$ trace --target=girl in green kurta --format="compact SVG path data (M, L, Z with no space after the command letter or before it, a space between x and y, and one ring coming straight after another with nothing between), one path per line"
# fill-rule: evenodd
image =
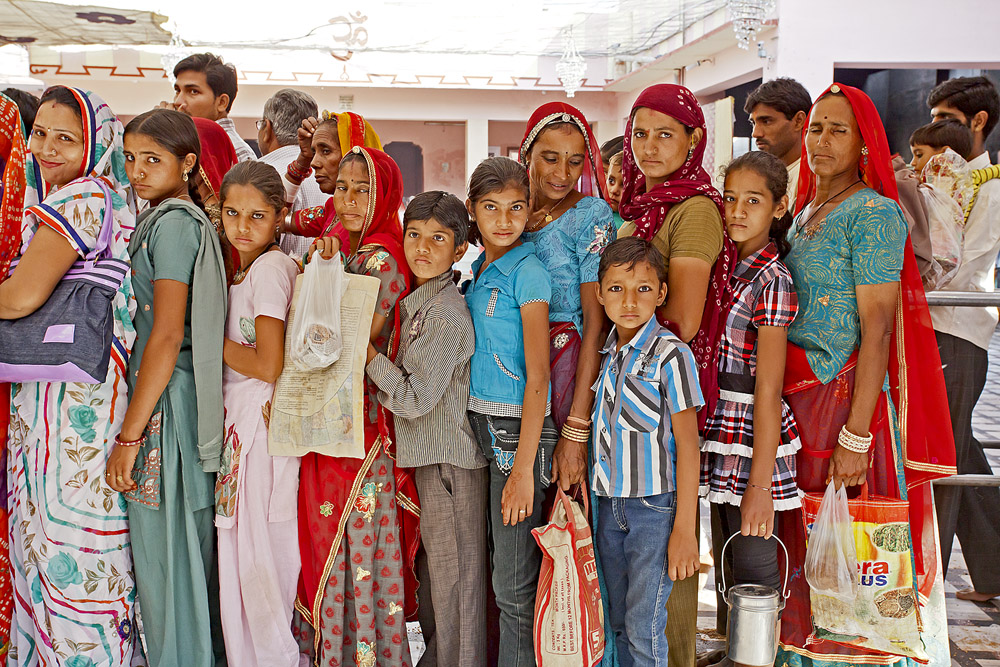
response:
M136 194L152 206L139 216L130 244L137 313L135 320L137 339L127 368L131 400L108 465L109 484L128 499L136 578L150 665L224 666L219 620L213 516L215 474L220 466L223 429L222 390L222 349L226 303L225 273L218 236L189 188L198 169L200 146L194 122L183 113L159 109L138 116L125 127L126 171Z

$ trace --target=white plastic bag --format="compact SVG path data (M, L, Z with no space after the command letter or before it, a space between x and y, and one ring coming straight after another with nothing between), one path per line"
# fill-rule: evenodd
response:
M305 268L295 317L290 334L291 338L289 357L295 367L302 371L326 368L338 360L342 350L341 319L340 306L345 285L344 270L339 254L329 260L323 259L317 250Z
M815 522L808 536L805 563L805 577L813 592L848 602L854 601L858 594L857 554L853 532L853 522L850 514L845 485L837 491L832 480L826 490Z

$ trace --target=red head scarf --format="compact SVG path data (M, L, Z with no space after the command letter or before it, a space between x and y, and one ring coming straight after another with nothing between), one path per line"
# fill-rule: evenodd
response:
M0 282L6 278L10 263L20 248L24 198L26 190L25 171L27 149L21 127L21 120L17 105L8 98L0 94L0 172L2 180L0 187Z
M234 147L226 131L214 121L201 118L193 118L201 145L200 166L203 176L218 198L220 194L222 181L226 173L237 164L238 160Z
M687 88L674 84L658 84L645 89L634 103L625 131L623 163L623 189L620 212L624 220L635 221L637 236L650 241L660 229L671 206L698 195L709 197L716 204L724 220L724 209L720 193L712 186L710 177L702 165L705 148L706 125L702 111L696 98ZM645 177L636 163L632 148L632 126L635 113L639 108L648 108L670 116L687 127L702 129L703 136L682 166L663 183L646 192ZM700 380L707 407L699 412L699 425L703 426L718 400L718 360L719 344L730 305L731 292L729 282L737 257L735 247L723 229L723 248L713 268L701 325L690 345L699 367Z
M606 182L598 144L591 128L582 112L571 105L561 102L551 102L538 107L529 119L519 153L519 160L528 169L531 146L543 129L552 124L568 122L574 124L584 135L588 159L585 163L579 191L586 196L597 196L607 201Z

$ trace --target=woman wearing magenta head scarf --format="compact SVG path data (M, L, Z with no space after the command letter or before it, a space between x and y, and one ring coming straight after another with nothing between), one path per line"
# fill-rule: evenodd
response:
M705 150L705 120L696 98L687 88L673 84L657 84L644 90L633 105L626 129L623 162L623 189L620 212L625 222L617 236L637 236L649 240L666 257L668 278L667 300L657 313L658 319L692 347L697 363L706 406L699 412L699 426L703 425L718 399L718 346L728 305L728 286L736 255L733 245L724 232L722 199L701 163ZM668 601L667 635L670 667L688 667L695 663L695 639L697 620L697 577L690 577L675 583ZM676 513L674 529L697 532L697 506L686 517Z

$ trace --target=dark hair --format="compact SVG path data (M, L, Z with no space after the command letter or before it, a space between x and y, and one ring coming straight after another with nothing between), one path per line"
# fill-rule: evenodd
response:
M666 263L662 254L652 243L639 237L629 237L618 238L609 244L602 253L598 270L598 282L601 283L606 273L612 266L625 265L627 270L633 270L638 263L645 263L653 268L657 276L658 281L664 285L667 281L667 272Z
M264 106L262 117L270 122L276 139L280 146L292 145L297 143L297 132L304 119L318 116L318 107L314 98L306 93L292 89L282 89L269 98Z
M469 228L469 216L466 207L458 198L451 194L443 191L428 191L415 196L406 207L403 218L403 228L404 234L409 222L433 219L443 227L452 231L454 236L454 243L456 248L468 240Z
M534 145L541 136L548 131L562 127L570 127L583 136L586 146L587 137L576 123L572 121L568 121L556 120L544 125L535 136L524 152L523 158L526 166Z
M526 168L519 163L507 157L498 156L485 159L479 163L470 177L467 195L473 209L479 200L492 193L500 192L509 187L519 188L523 190L526 200L530 200L530 182ZM468 238L470 242L479 244L480 240L480 235L474 220L470 216Z
M175 78L181 73L188 71L200 72L205 75L207 84L216 98L223 94L229 95L226 111L230 111L238 90L236 70L234 66L226 63L219 57L211 53L199 53L184 58L174 67L173 74Z
M776 203L787 194L788 176L787 169L782 159L763 151L750 151L733 160L721 170L721 176L723 180L730 174L740 170L750 170L763 177L767 189ZM786 212L780 217L776 217L772 222L769 233L769 238L776 245L780 257L784 257L790 251L790 245L786 237L793 221L791 210L793 203L789 202Z
M622 135L607 141L601 145L600 149L602 161L606 163L616 154L624 150L624 136Z
M609 167L616 165L622 166L624 158L624 151L620 151L610 156L607 161L608 161Z
M258 190L274 211L278 214L286 206L284 186L281 177L273 166L263 162L251 160L237 163L224 175L219 194L220 206L224 205L229 188L235 185L248 185Z
M134 117L124 128L124 136L135 134L149 137L180 160L190 153L197 156L194 166L189 173L188 186L188 194L196 205L204 210L204 206L198 191L197 180L194 176L198 175L201 149L201 145L195 124L192 118L184 113L168 109L153 109Z
M943 103L955 108L962 112L967 118L970 123L973 116L981 111L985 111L988 117L983 128L983 135L985 139L990 134L1000 119L1000 96L994 83L984 75L974 77L962 77L951 79L935 87L928 96L927 105L932 108Z
M950 148L965 159L969 159L972 148L973 137L970 128L955 118L948 118L919 127L911 135L909 141L910 146L918 145L925 145L937 149Z
M53 86L45 90L39 102L39 107L44 104L51 101L68 107L72 110L78 118L82 119L82 111L79 101L73 93L68 87L59 85L60 86Z
M356 162L360 163L364 166L366 171L368 170L368 162L360 152L355 152L351 149L347 154L343 155L339 163L338 170L351 163Z
M757 105L763 104L777 110L790 120L800 111L808 115L812 105L812 100L806 88L796 80L786 77L780 77L763 83L748 95L744 107L745 113L750 114Z
M27 92L14 88L6 88L1 93L7 97L16 104L26 133L30 135L31 130L40 102L39 98Z

